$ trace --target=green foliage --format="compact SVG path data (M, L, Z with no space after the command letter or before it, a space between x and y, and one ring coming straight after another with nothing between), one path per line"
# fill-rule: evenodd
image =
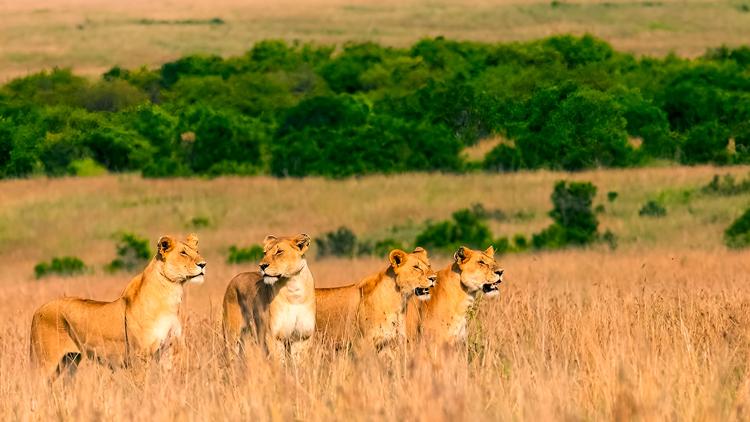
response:
M131 233L121 233L116 247L116 253L117 257L104 267L108 272L122 271L126 271L130 272L138 269L146 264L151 256L148 240Z
M86 272L87 268L83 261L77 257L67 256L55 257L49 262L41 262L34 266L35 275L37 279L50 275L71 276L79 275Z
M696 59L636 57L614 51L608 43L591 36L562 35L529 42L483 43L436 38L420 40L409 48L390 48L370 42L346 44L340 47L269 40L258 42L244 55L226 58L215 55L188 55L157 68L109 69L99 81L82 78L65 69L53 69L13 80L0 87L0 177L22 177L42 173L52 176L95 173L140 171L146 177L216 176L226 174L270 174L281 177L321 176L339 178L366 174L423 171L463 172L479 168L480 164L463 162L462 149L488 136L502 136L508 140L487 153L481 165L485 170L505 172L541 168L572 170L640 165L667 159L684 163L750 163L750 47L717 48ZM222 20L188 20L162 23L220 25ZM632 147L629 138L643 140Z
M614 191L609 191L607 194L607 199L609 203L613 202L618 198L619 194L618 192Z
M641 208L639 211L639 216L654 217L662 217L666 216L667 212L666 208L662 204L657 201L653 200L648 200Z
M264 256L264 251L262 246L255 244L245 248L241 248L234 245L230 245L228 252L227 263L232 264L237 264L250 262L253 263L259 262Z
M477 249L484 249L493 243L493 239L491 231L481 216L469 209L463 209L453 213L452 219L438 222L428 222L423 231L417 235L415 242L417 246L421 246L429 250L441 251L447 253L451 253L461 246L466 246Z
M580 88L569 85L538 91L526 106L528 118L527 124L515 142L523 163L530 168L546 167L570 170L579 170L601 166L624 166L633 163L633 152L627 141L626 121L613 98L605 93L588 88Z
M569 245L580 246L590 243L596 240L598 236L598 221L592 207L592 202L597 190L595 186L588 182L571 182L559 181L555 185L551 198L553 203L553 209L549 214L554 223L540 233L532 235L532 245L538 249L546 248L551 249L564 247Z
M358 254L359 246L357 237L352 230L344 226L342 226L333 231L325 233L315 238L315 242L317 250L316 254L320 257L330 256L343 257L353 257Z
M724 232L724 240L726 245L731 248L744 248L750 245L750 210L747 210L730 225Z
M202 216L196 216L192 218L191 218L187 225L190 227L196 229L208 228L212 225L211 221L208 217Z
M732 196L750 192L750 178L737 182L731 174L725 174L724 176L714 175L711 181L706 185L701 188L701 192L712 195L725 196Z
M492 149L484 158L483 167L488 170L502 172L509 172L516 171L525 167L520 149L501 143Z

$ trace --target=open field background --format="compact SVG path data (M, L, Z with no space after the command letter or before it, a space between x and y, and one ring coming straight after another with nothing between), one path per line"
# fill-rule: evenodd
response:
M597 171L572 174L545 172L464 176L413 174L389 177L380 176L334 181L311 179L233 178L155 181L127 175L92 178L10 180L0 182L0 322L0 398L3 420L158 419L361 420L635 419L710 420L747 419L750 402L750 332L750 253L727 250L721 243L721 231L750 203L750 194L727 197L705 196L698 191L717 173L745 177L749 168L676 167ZM229 277L253 266L224 264L228 245L256 243L267 233L285 234L304 231L313 236L345 224L362 236L379 236L394 226L418 225L425 219L443 219L455 210L476 203L526 217L493 223L495 235L528 234L548 225L549 196L554 182L562 178L592 181L600 189L595 204L605 204L600 226L619 235L619 249L611 252L605 244L587 249L501 256L507 275L498 300L482 302L472 328L473 361L451 359L436 361L417 353L403 356L398 367L388 369L369 357L355 359L318 344L312 364L301 369L297 377L274 370L258 355L251 363L252 372L245 375L225 371L214 356L220 350L219 319L221 297ZM108 275L100 268L114 257L114 231L129 230L155 241L162 233L188 233L187 221L196 216L207 216L213 225L199 230L202 252L209 262L206 284L189 287L184 316L188 356L172 373L155 371L146 381L87 364L67 392L50 392L28 376L27 337L32 310L46 301L65 294L112 300L121 290L131 275ZM349 283L384 266L383 258L312 260L310 265L320 286ZM79 256L96 270L81 277L32 279L35 262L67 254ZM669 211L663 219L639 218L637 212L644 201L660 197ZM605 200L607 191L618 191L619 198L611 204ZM435 267L446 265L447 257L434 257Z
M662 55L672 51L685 56L695 56L721 44L738 45L750 38L750 3L745 0L636 1L632 0L595 1L503 0L409 0L405 1L339 0L268 1L252 0L192 0L115 2L98 0L0 0L0 82L44 68L71 67L78 73L97 75L115 65L127 67L155 66L186 54L199 52L232 55L245 53L255 41L271 38L341 44L347 41L371 40L397 46L406 46L423 37L443 35L452 39L486 41L528 40L561 33L591 33L608 41L617 49L641 54Z

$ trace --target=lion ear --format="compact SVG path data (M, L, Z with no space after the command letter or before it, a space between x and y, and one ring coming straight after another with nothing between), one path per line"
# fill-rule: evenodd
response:
M162 258L166 257L166 254L174 248L175 243L174 239L170 236L165 235L160 238L157 243L157 247L158 253Z
M310 242L311 238L306 234L305 235L304 233L297 236L293 239L293 241L296 247L303 253L308 249Z
M279 239L275 236L271 235L268 235L264 238L263 243L264 250L267 250L270 246L270 244L278 240Z
M198 247L198 236L194 233L192 233L187 236L186 240L186 244L192 248L193 249L197 251Z
M467 262L471 255L471 250L465 246L461 246L454 254L454 258L455 262L459 264L463 264Z
M493 257L494 257L495 253L494 247L491 244L486 250L485 252L488 256Z
M423 258L427 258L427 252L424 248L420 247L416 247L413 251L414 254L421 255Z
M407 258L407 253L399 249L393 249L389 254L389 260L393 268L396 268L400 266L405 262Z

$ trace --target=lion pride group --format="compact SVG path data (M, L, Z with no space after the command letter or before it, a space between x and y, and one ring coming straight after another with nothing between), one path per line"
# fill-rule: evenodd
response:
M258 343L271 359L281 364L295 364L305 357L316 332L345 347L351 346L355 352L367 347L379 353L401 347L405 341L429 341L435 344L465 345L467 330L467 312L479 295L496 296L504 273L495 259L493 246L483 251L461 247L457 249L449 266L436 272L432 269L426 249L418 247L410 253L399 249L390 251L386 268L350 286L335 288L315 288L314 276L304 256L310 245L310 236L301 235L286 237L267 236L263 243L264 254L257 271L239 273L228 284L223 302L223 331L227 358L243 358L250 349L245 347L248 341ZM30 349L32 364L51 379L72 374L84 358L116 367L159 361L171 362L172 356L182 343L182 328L179 316L184 286L188 283L203 283L207 263L199 252L197 235L192 234L182 241L165 235L157 241L157 253L142 272L130 281L119 298L111 303L67 297L46 303L35 312L31 324Z

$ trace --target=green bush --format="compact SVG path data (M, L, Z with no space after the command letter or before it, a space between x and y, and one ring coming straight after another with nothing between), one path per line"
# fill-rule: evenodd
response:
M232 264L237 264L250 262L253 263L259 262L264 256L264 251L262 246L255 244L245 248L241 248L234 245L230 245L228 252L227 263Z
M64 256L62 257L55 257L49 262L39 262L34 268L35 275L37 279L50 275L71 276L78 275L86 272L87 268L83 261L76 257L68 256Z
M211 221L208 217L202 216L196 216L192 218L191 218L187 225L190 227L196 229L208 228L212 225Z
M538 249L544 248L553 249L570 245L579 246L585 245L594 241L598 238L598 221L593 209L592 204L597 188L589 182L571 182L559 181L555 185L551 198L553 203L553 209L549 214L554 223L540 233L532 235L532 245Z
M471 248L479 249L483 250L493 243L492 233L487 225L480 216L476 215L472 210L466 209L453 212L452 219L438 222L428 222L424 230L417 235L415 242L417 246L421 246L428 250L432 250L441 251L445 253L451 253L461 246L467 246Z
M502 172L509 172L516 171L525 167L520 149L504 144L499 144L491 150L485 157L483 163L483 167L488 170Z
M750 245L750 210L747 210L730 225L724 232L724 241L727 246L731 248L744 248Z
M144 266L151 257L151 253L148 240L131 233L121 233L116 247L116 253L117 257L104 267L108 272L122 271L134 271Z
M342 226L333 231L325 233L315 238L316 250L316 255L320 257L330 256L343 257L353 257L357 255L359 250L359 245L357 237L352 230L344 226Z
M656 217L662 217L666 216L667 212L666 208L662 204L657 201L653 200L648 200L641 208L639 211L639 216Z
M750 191L750 178L737 182L731 174L725 174L724 176L714 175L711 181L706 185L701 188L701 191L706 194L725 196L730 196L742 194Z

